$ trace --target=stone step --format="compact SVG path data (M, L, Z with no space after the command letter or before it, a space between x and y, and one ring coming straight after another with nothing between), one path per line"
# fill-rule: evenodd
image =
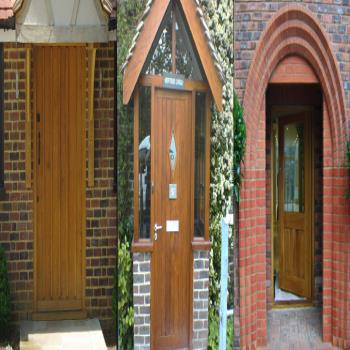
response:
M27 350L107 350L106 344L103 335L100 324L98 319L89 319L85 320L75 320L53 321L22 321L20 327L20 349Z

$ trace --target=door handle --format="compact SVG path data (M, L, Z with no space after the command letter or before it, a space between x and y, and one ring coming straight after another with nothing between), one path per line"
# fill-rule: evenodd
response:
M156 241L158 237L157 232L162 229L162 226L157 224L155 224L154 227L154 240Z

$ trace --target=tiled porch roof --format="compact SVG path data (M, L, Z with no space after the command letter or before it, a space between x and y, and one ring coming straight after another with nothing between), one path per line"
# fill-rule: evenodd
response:
M15 27L15 20L13 7L15 2L15 0L0 0L0 28L7 29L14 29Z

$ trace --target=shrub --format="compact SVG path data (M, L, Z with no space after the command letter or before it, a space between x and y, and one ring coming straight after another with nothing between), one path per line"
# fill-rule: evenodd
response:
M0 244L0 339L4 338L9 330L10 316L11 312L10 293L9 283L8 276L7 265L4 248Z

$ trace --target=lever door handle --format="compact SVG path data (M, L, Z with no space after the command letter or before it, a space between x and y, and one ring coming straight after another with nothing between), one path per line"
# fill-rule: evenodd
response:
M162 229L162 226L157 224L155 224L154 227L154 240L157 240L158 237L157 232Z

